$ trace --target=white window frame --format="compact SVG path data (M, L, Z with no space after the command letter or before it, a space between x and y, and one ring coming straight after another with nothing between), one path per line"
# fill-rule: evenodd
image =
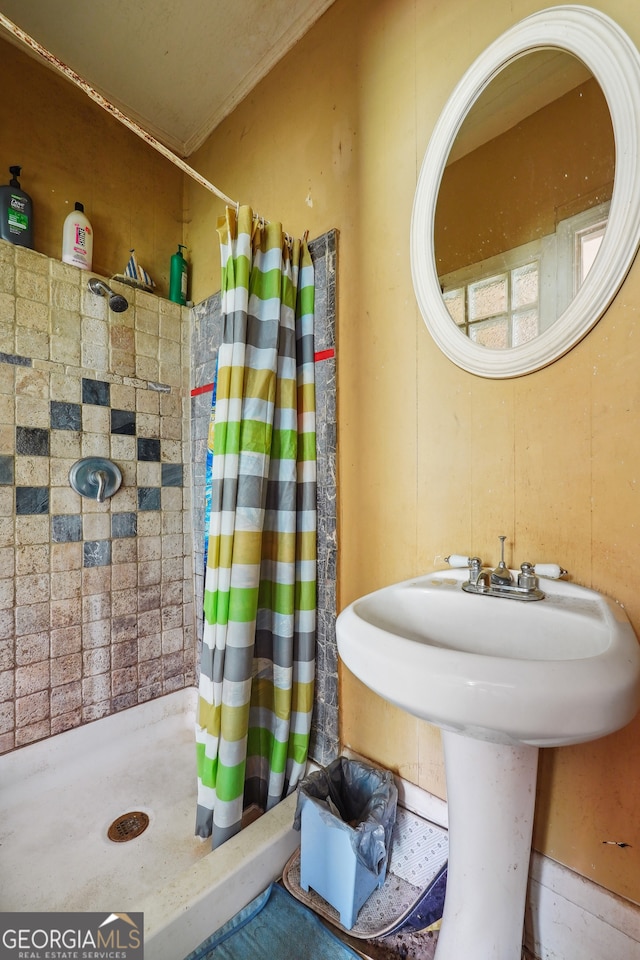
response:
M538 261L539 279L539 294L538 298L539 318L539 331L552 323L556 300L554 283L556 238L552 235L519 246L474 264L468 265L441 277L442 292L455 289L466 288L471 284L498 274L510 273L517 268L534 261ZM460 325L461 333L466 331Z
M606 201L559 222L555 233L519 246L487 259L464 267L440 277L442 293L464 287L466 300L466 289L469 285L498 274L509 273L518 267L537 260L539 272L539 334L552 326L568 307L581 286L580 237L595 228L606 225L609 213L610 202ZM465 336L468 325L456 325Z
M558 222L556 233L557 237L557 300L556 309L558 318L565 311L577 293L581 285L579 251L578 245L579 235L601 224L606 224L609 215L610 201L606 201Z

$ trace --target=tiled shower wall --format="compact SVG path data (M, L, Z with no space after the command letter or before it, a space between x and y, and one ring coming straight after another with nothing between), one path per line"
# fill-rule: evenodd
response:
M0 753L193 683L196 676L188 440L189 310L149 294L113 284L130 302L128 311L116 314L109 310L106 299L87 292L88 273L0 240ZM121 468L122 488L104 504L77 495L68 484L69 470L78 459L93 455L110 458Z
M335 632L336 604L336 371L335 347L337 231L332 231L309 243L315 270L315 320L317 439L318 499L318 559L316 687L310 752L313 759L324 765L337 756L339 744L337 687L337 650ZM192 309L192 412L191 427L193 468L193 506L196 608L198 640L202 638L202 604L204 572L205 465L212 396L206 387L213 382L218 346L221 342L222 326L219 295L215 294Z

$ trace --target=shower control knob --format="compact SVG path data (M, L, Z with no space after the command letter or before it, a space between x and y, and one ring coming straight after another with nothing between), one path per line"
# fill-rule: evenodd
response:
M111 461L105 458L97 457L87 457L76 462L72 467L69 473L69 483L76 493L88 498L95 499L98 503L102 503L117 492L122 482L122 475L120 469Z

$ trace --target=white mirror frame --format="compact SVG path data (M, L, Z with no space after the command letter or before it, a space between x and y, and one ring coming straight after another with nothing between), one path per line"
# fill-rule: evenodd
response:
M549 8L528 17L499 37L471 66L450 97L434 129L419 173L411 224L411 263L414 289L422 316L436 343L454 363L473 374L495 379L521 376L547 366L571 349L599 320L616 295L634 259L640 238L640 54L628 36L613 20L597 10L583 6L569 5ZM609 218L601 248L582 287L562 316L536 339L518 347L500 350L477 345L458 329L447 311L441 293L434 253L434 223L439 188L449 153L463 122L473 104L497 74L518 57L539 48L556 48L573 54L587 66L601 86L611 114L615 144L615 175Z

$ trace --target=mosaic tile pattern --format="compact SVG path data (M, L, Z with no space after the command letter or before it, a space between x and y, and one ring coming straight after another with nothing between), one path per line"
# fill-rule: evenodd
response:
M123 288L131 307L123 314L110 313L105 299L88 293L84 271L0 240L0 753L194 683L196 651L191 573L190 464L188 449L189 311L147 293ZM105 505L77 495L68 484L69 469L77 459L93 455L110 457L122 470L124 484Z
M160 462L161 458L161 448L159 440L140 436L137 440L137 456L138 460Z
M102 380L83 378L82 379L82 402L85 404L91 404L105 406L110 406L110 383Z
M108 566L111 562L111 544L109 540L103 540L101 541L85 541L83 545L83 558L84 556L83 566L87 567Z
M338 756L339 738L338 723L336 619L336 403L335 395L336 361L334 356L316 362L316 379L318 486L318 527L317 652L315 704L311 735L311 757L324 766ZM191 347L192 392L191 403L192 489L193 499L192 517L194 542L196 622L198 641L202 640L202 602L204 582L204 562L205 474L207 442L212 397L210 391L197 392L214 380L217 352L222 334L220 295L216 295L192 308ZM315 269L316 314L315 319L315 348L317 352L335 349L337 231L332 231L309 243Z
M50 401L50 424L52 429L81 431L82 427L82 408L80 404L57 401Z
M51 539L53 543L74 542L82 541L82 519L81 515L59 515L51 518Z
M137 533L137 517L136 513L121 513L119 514L113 514L111 518L111 538L135 537Z
M32 362L31 358L0 352L0 362L24 366L32 366Z
M161 509L161 502L160 489L156 487L138 487L138 510L143 511L155 511Z
M317 658L315 704L311 735L311 755L320 765L326 765L339 755L338 700L338 659L335 626L337 611L337 520L336 445L337 441L336 384L336 355L316 362L318 518L317 550L318 554L317 605ZM332 231L309 243L315 270L315 347L316 353L335 349L336 321L337 231Z
M135 412L125 410L111 409L110 415L111 419L111 425L110 429L112 434L128 435L132 436L136 436L136 417Z
M49 431L46 429L16 426L16 434L15 449L17 454L29 456L40 456L45 457L49 456Z
M203 628L202 609L204 587L205 511L205 482L207 439L213 393L207 390L191 396L192 516L194 551L194 586L196 610L196 629L199 648L202 641ZM221 301L219 292L192 308L191 351L191 382L192 392L211 384L214 380L217 358L217 351L222 335Z
M16 487L16 515L45 514L49 512L49 489L46 487Z
M14 482L14 458L9 455L0 455L0 485L12 485Z
M163 463L161 466L161 485L164 487L182 487L184 481L183 476L184 473L182 464L171 464Z

